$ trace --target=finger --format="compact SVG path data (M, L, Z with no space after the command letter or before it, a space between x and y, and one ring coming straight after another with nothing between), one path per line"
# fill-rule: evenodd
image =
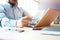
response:
M31 22L31 20L22 20L22 22L26 23Z
M25 19L30 20L32 19L29 17L23 17L22 20L27 20Z
M28 23L22 23L22 26L28 26Z

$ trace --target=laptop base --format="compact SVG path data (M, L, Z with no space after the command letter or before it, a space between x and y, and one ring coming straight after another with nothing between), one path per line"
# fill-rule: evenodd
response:
M48 35L55 35L60 36L60 28L58 28L54 27L56 28L52 27L46 28L48 27L44 28L41 30L42 35L43 34Z

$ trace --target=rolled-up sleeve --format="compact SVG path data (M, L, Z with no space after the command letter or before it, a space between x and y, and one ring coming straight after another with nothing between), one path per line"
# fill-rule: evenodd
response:
M3 17L5 18L2 18L2 23L1 21L2 27L11 27L16 26L16 20L8 19L7 17Z
M4 13L0 13L1 25L3 27L7 27L16 26L16 20L14 20L7 18L5 14Z

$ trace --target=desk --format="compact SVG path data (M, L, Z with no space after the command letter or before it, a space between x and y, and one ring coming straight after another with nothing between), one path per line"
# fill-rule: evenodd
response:
M39 30L32 30L32 28L28 28L24 27L26 28L21 28L25 30L26 31L21 33L17 32L13 32L5 31L0 31L0 39L7 40L60 40L60 36L47 35L45 35L41 34L41 31Z

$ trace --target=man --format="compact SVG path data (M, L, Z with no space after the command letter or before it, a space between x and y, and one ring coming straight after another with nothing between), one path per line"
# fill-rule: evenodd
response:
M1 16L4 15L1 19L1 25L4 27L10 26L8 27L13 26L21 27L28 26L28 23L32 21L31 20L29 16L29 14L27 17L27 12L23 10L23 9L18 7L17 4L18 6L17 0L8 0L8 3L4 4L1 4L0 7L0 13L2 13Z

